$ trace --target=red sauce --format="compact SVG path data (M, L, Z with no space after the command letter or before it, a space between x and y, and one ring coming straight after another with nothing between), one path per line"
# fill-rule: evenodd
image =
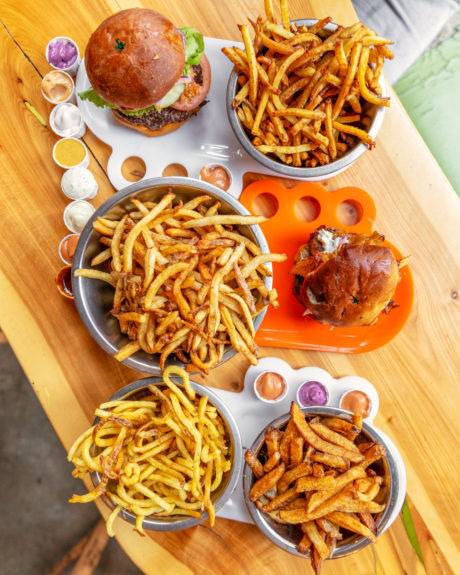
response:
M201 169L200 173L200 177L202 180L214 185L225 191L230 187L230 177L227 171L223 166L216 165L214 166L205 166Z

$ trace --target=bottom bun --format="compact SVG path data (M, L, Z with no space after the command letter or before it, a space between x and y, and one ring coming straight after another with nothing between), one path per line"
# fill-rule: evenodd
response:
M154 137L161 136L167 134L176 130L182 126L186 120L179 122L171 122L165 125L160 128L153 130L144 125L139 124L135 124L125 119L120 115L112 112L114 117L117 122L127 127L138 131L150 137Z

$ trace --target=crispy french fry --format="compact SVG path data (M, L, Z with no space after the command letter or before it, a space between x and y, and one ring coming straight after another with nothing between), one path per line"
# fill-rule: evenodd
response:
M287 471L282 477L279 482L278 487L278 492L282 493L287 490L290 484L298 480L298 479L311 474L311 466L306 463L302 463Z
M291 417L299 432L307 442L320 451L337 455L340 457L345 457L354 463L362 461L365 458L358 452L347 450L339 446L333 444L322 439L317 435L306 421L304 416L297 404L293 402L291 405Z
M250 497L251 501L255 501L275 486L283 475L285 471L285 466L283 462L271 471L255 482L252 487L250 491Z
M325 559L329 557L329 550L324 540L319 533L315 523L312 521L304 523L303 527L311 542L320 555L321 559Z
M346 513L338 511L334 511L326 515L326 518L333 523L350 531L358 533L368 538L373 542L377 541L374 533L367 527L359 521L352 516Z

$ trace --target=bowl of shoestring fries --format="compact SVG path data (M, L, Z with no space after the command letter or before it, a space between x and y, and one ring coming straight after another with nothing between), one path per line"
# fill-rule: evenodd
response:
M240 435L234 419L226 406L212 390L190 381L187 372L176 366L168 366L161 377L151 377L136 381L122 388L95 411L96 418L92 426L77 439L69 451L67 459L75 465L73 476L83 479L90 474L94 488L84 495L74 495L69 501L73 503L85 503L101 498L113 509L107 520L108 535L114 536L114 521L118 516L134 525L139 534L144 534L144 530L175 531L191 527L207 520L213 526L216 513L230 497L240 476L242 464L242 447Z
M239 26L244 46L221 49L234 66L227 88L227 112L232 129L246 152L267 168L288 176L318 181L340 173L352 164L368 149L374 148L377 134L383 121L384 111L389 104L382 72L385 59L394 58L388 46L393 42L380 36L360 22L344 27L331 22L333 18L290 20L288 1L279 0L281 17L277 18L272 1L265 0L265 17Z
M357 414L330 407L315 407L301 408L292 401L290 413L277 418L265 428L246 452L243 474L243 486L246 505L257 526L277 546L297 556L310 558L315 573L319 573L322 559L342 557L363 548L372 542L394 521L400 511L405 497L406 483L404 464L394 444L383 434Z
M272 263L285 261L285 254L271 254L259 225L266 218L251 215L241 203L227 193L203 181L179 177L147 179L132 185L114 195L97 210L82 232L73 261L72 283L77 309L89 332L104 350L126 365L144 372L156 374L169 364L184 365L187 370L205 373L240 351L253 364L257 363L257 351L254 338L269 305L278 306L277 294L272 284Z

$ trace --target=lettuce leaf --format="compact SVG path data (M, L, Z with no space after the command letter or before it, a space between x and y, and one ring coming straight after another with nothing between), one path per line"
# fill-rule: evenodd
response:
M87 90L77 94L83 100L87 100L91 102L98 107L107 107L112 109L116 109L128 116L140 116L148 114L151 110L155 108L155 104L149 107L143 109L131 110L122 109L108 102L101 97L94 89L91 88Z
M113 108L117 107L113 105L104 100L94 89L91 88L87 90L79 93L78 92L78 96L83 100L87 100L91 102L98 107L106 107Z
M180 29L185 38L185 60L184 75L188 75L190 68L190 66L199 64L204 51L204 42L202 34L194 28L188 27L184 27Z

